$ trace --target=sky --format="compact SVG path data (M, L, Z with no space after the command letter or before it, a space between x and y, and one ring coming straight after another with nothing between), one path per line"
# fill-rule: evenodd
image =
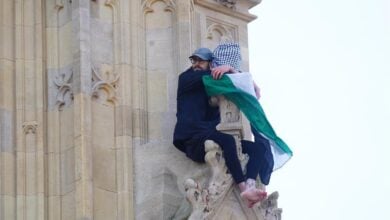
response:
M282 219L289 220L386 220L390 219L389 203L390 191L390 0L329 0L325 1L303 0L263 0L263 2L249 11L259 18L249 24L249 34L250 70L261 89L261 103L269 120L277 133L293 150L294 156L284 167L274 172L270 184L267 188L268 192L278 191L280 195L278 202L279 207L283 209Z

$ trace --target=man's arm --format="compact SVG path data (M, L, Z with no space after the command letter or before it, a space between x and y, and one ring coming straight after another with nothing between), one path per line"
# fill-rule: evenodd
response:
M224 75L222 74L229 73L237 73L238 71L234 69L234 68L229 65L222 65L211 69L211 74L214 80L215 79L219 79Z
M211 74L214 80L215 79L219 79L224 75L222 74L229 73L237 73L238 71L234 69L234 68L229 65L222 65L211 69ZM260 89L258 85L253 81L254 88L257 99L258 99L261 97L260 93Z
M180 93L186 92L199 87L203 86L202 77L205 75L207 75L211 72L207 71L198 71L195 73L189 73L189 72L194 70L189 69L187 70L187 71L183 73L179 76L178 89L178 96L182 94Z

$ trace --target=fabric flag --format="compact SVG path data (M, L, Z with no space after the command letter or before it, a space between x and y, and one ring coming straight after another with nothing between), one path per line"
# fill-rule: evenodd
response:
M256 131L260 133L264 137L269 140L274 162L273 171L281 167L290 159L293 154L291 150L283 140L277 136L270 123L269 123L261 106L255 95L254 87L252 77L250 73L245 73L225 74L220 80L214 80L211 75L203 76L203 81L207 94L210 96L222 95L232 102L242 111Z

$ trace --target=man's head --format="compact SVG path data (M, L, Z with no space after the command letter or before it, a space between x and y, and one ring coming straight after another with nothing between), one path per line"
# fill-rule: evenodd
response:
M241 57L240 47L238 43L232 42L221 42L215 49L213 53L213 57L212 66L214 67L224 65L228 65L232 67L236 70L239 71L242 58Z
M194 52L189 58L192 64L192 67L194 71L198 71L209 70L210 68L210 63L213 57L213 53L207 48L200 48L194 51Z

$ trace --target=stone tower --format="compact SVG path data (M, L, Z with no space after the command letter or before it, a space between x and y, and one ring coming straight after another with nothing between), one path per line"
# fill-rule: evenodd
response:
M248 69L248 40L247 24L256 17L248 13L248 9L260 3L260 0L0 0L0 208L0 220L47 220L169 219L178 216L178 211L185 213L184 183L187 178L196 176L201 166L191 162L171 145L172 134L175 121L177 79L179 73L189 66L188 55L199 46L214 48L221 39L225 38L240 42L243 58L243 69Z

